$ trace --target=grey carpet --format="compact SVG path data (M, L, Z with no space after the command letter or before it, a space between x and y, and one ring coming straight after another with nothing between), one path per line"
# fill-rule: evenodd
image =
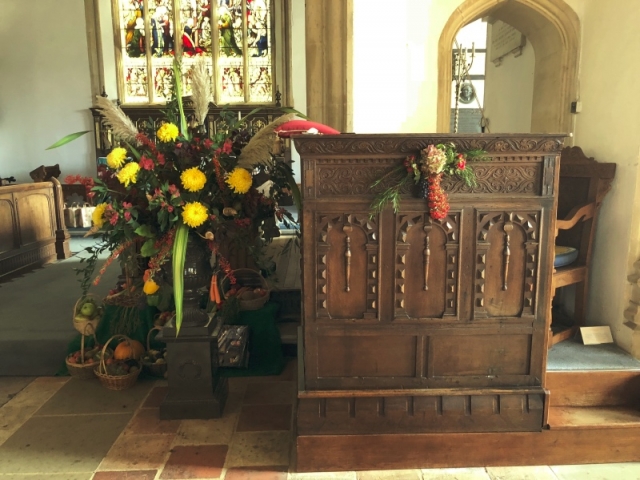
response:
M616 345L612 344L592 345L584 345L578 340L573 339L556 344L548 351L547 370L552 371L593 370L640 370L640 360L635 359Z
M81 294L80 284L74 270L82 265L79 260L83 248L92 244L94 240L81 238L71 238L71 250L74 254L71 258L44 266L0 283L0 375L30 376L35 375L52 375L56 373L64 360L67 345L76 333L72 325L72 314L75 303ZM103 297L115 284L120 271L118 263L114 262L107 270L99 286L92 288L91 292ZM104 262L100 261L97 270Z

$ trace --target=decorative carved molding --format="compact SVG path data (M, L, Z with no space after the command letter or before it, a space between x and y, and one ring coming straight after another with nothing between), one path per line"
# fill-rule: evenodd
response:
M485 166L476 161L473 166L478 186L472 187L468 186L458 178L450 176L443 177L442 186L447 193L490 193L513 194L540 194L542 186L543 167L541 163L517 166L513 165L502 165L494 163Z
M347 237L354 227L360 228L365 234L367 239L366 244L367 263L366 310L362 318L376 318L378 311L378 277L377 273L379 252L377 218L370 219L367 213L355 214L340 214L326 215L316 212L316 231L319 232L316 244L317 265L316 286L316 313L317 317L331 318L329 311L327 299L328 288L327 257L330 248L339 248L329 244L328 239L330 230L334 228L340 228L346 233ZM350 242L345 242L343 248L348 248L350 254ZM346 268L345 273L350 279L350 268Z
M513 429L513 423L505 419L517 416L526 419L520 426L521 430L535 429L542 421L544 392L521 392L493 394L449 395L416 395L409 392L401 396L389 396L343 397L331 396L316 398L303 398L299 399L297 426L299 435L327 434L424 433L459 431L462 423L473 431L503 431Z
M476 317L488 317L485 302L485 278L487 255L491 245L488 241L489 231L498 224L511 225L510 233L515 225L519 226L525 234L525 278L523 298L523 310L520 315L534 315L535 309L538 254L539 222L540 212L478 212L476 246L476 259L474 295L474 311ZM505 251L504 281L506 285L508 270L506 263L506 249ZM504 230L506 236L508 232Z
M446 237L446 255L445 316L455 316L457 312L457 287L459 256L459 234L460 212L450 212L448 216L441 220L433 220L427 211L423 213L409 213L396 216L396 257L394 298L395 312L395 317L408 317L405 306L405 287L406 259L410 246L407 241L409 232L414 226L421 225L426 234L424 251L425 287L427 283L428 269L427 252L429 248L429 235L434 227L439 228L443 231Z
M365 154L414 154L431 144L446 143L453 143L459 151L479 149L485 150L489 155L493 154L528 153L536 152L545 153L559 153L564 142L556 136L540 134L526 137L512 138L488 135L479 136L429 136L425 135L415 136L406 136L402 135L392 136L386 135L378 137L374 135L345 135L335 136L330 139L318 137L298 137L294 140L297 151L302 155L342 155Z

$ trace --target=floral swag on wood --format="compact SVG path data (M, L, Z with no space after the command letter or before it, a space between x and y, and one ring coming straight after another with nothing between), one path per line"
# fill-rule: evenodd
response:
M386 188L376 196L371 205L371 216L379 214L390 202L396 214L399 209L401 192L411 181L420 186L420 197L427 200L430 217L435 220L440 220L446 217L450 208L447 195L441 185L443 176L456 176L469 186L477 186L475 174L472 167L467 162L473 160L482 160L486 153L482 150L472 150L464 152L457 152L454 143L430 145L420 151L419 156L411 155L405 158L402 164L395 167L389 172L372 184L371 189L393 181L391 186Z

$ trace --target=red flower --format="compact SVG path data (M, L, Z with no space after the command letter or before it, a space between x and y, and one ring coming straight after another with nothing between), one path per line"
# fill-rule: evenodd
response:
M159 153L156 157L158 164L161 165L161 166L165 164L165 158L163 154Z
M119 214L118 213L114 211L111 215L109 219L109 222L114 226L116 225L119 218Z
M75 183L75 178L77 178L73 175L67 175L64 180L65 183L67 184L71 184Z
M178 188L174 185L176 184L170 184L168 188L168 191L171 195L178 196L180 195Z
M457 168L460 170L464 170L466 167L466 161L463 157L462 160L461 158L457 164Z
M154 169L155 165L153 160L143 155L140 160L139 164L142 169L150 171Z
M206 148L211 148L213 145L213 141L208 138L206 139L205 139L203 143Z
M130 221L132 217L130 212L126 211L125 213L124 211L124 217L127 222L129 222Z
M222 148L222 152L226 154L228 154L232 153L232 142L230 139L226 139L224 143Z

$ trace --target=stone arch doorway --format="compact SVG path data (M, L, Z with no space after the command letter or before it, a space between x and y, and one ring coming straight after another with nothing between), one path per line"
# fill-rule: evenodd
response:
M489 15L511 25L524 34L533 46L536 53L531 131L537 133L569 133L573 131L573 120L569 105L577 96L577 81L580 41L580 23L577 14L562 0L466 0L452 13L441 34L438 46L438 95L437 124L438 132L448 132L450 123L451 80L452 62L452 45L457 32L465 25L479 18Z

